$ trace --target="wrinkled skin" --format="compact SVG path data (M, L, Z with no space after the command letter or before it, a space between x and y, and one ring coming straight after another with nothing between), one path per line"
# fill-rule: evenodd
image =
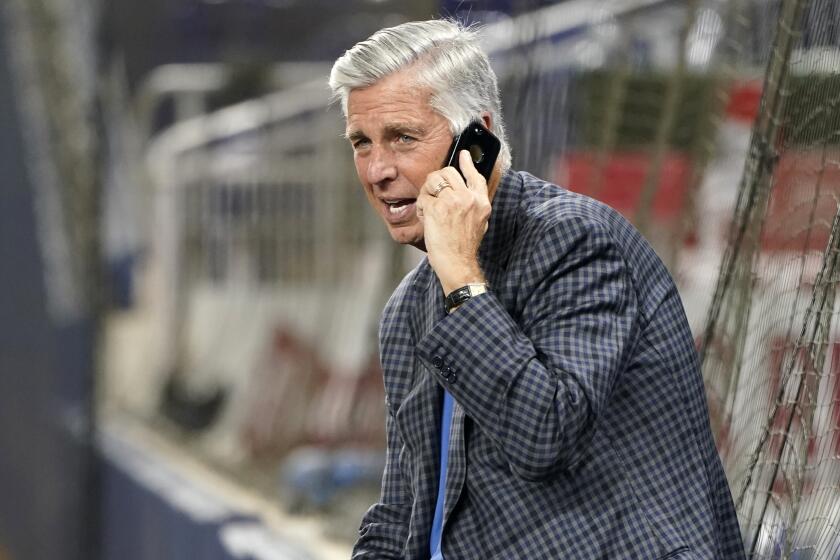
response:
M461 166L467 181L453 167L441 168L453 138L447 120L429 105L431 92L425 88L413 86L413 70L407 69L391 75L368 87L352 90L349 96L346 134L353 147L356 170L370 204L385 223L393 239L399 243L412 245L427 252L429 261L439 278L446 294L468 283L485 282L477 258L477 251L486 230L491 208L490 201L498 183L499 169L495 169L489 185L475 169L467 152L459 154ZM488 129L492 125L488 113L483 119ZM443 180L450 186L439 190Z

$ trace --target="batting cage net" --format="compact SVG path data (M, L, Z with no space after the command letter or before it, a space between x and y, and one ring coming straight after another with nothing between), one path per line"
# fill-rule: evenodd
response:
M838 270L840 167L840 67L837 5L832 2L793 2L779 5L776 30L763 79L761 104L753 125L733 216L727 232L727 246L703 333L701 353L720 451L729 474L749 554L759 557L833 558L840 554L840 427L840 363L835 298Z
M530 46L497 54L505 83L507 117L511 124L516 165L554 178L557 183L605 201L625 214L651 241L677 278L700 351L714 432L733 491L749 556L755 558L836 558L840 552L840 365L835 296L838 271L840 160L840 12L835 2L788 0L777 2L721 2L639 3L584 16L590 24L578 33L554 34L550 10L532 19L523 18L514 33Z

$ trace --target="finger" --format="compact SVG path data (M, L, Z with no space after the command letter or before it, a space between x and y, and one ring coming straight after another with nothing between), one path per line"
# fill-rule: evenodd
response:
M445 190L452 188L452 186L448 178L440 170L428 175L426 181L420 192L436 199Z
M468 187L458 170L450 166L439 170L440 173L452 187L454 193L468 191Z
M438 199L424 190L421 190L415 203L415 208L419 216L426 217L435 210L436 205L438 205Z
M462 150L459 155L459 162L461 171L466 179L466 183L469 188L477 190L486 194L487 190L487 184L485 179L476 169L469 151L465 150Z

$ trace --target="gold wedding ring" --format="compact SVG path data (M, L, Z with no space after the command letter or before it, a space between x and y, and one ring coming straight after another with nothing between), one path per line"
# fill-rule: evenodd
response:
M432 194L433 197L437 197L440 193L440 192L446 188L452 188L452 186L444 179L437 185L433 193Z

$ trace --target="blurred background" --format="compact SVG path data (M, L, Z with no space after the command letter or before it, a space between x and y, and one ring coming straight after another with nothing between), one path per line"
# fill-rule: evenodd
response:
M840 328L836 295L840 269L840 8L835 0L146 0L3 0L0 10L0 446L0 560L81 559L347 559L361 516L377 496L384 455L384 405L376 342L377 320L388 294L423 254L393 244L360 192L339 109L330 103L326 80L334 58L378 29L411 20L445 16L483 25L483 40L500 82L515 166L616 207L648 237L677 280L700 353L714 430L751 558L840 559Z

